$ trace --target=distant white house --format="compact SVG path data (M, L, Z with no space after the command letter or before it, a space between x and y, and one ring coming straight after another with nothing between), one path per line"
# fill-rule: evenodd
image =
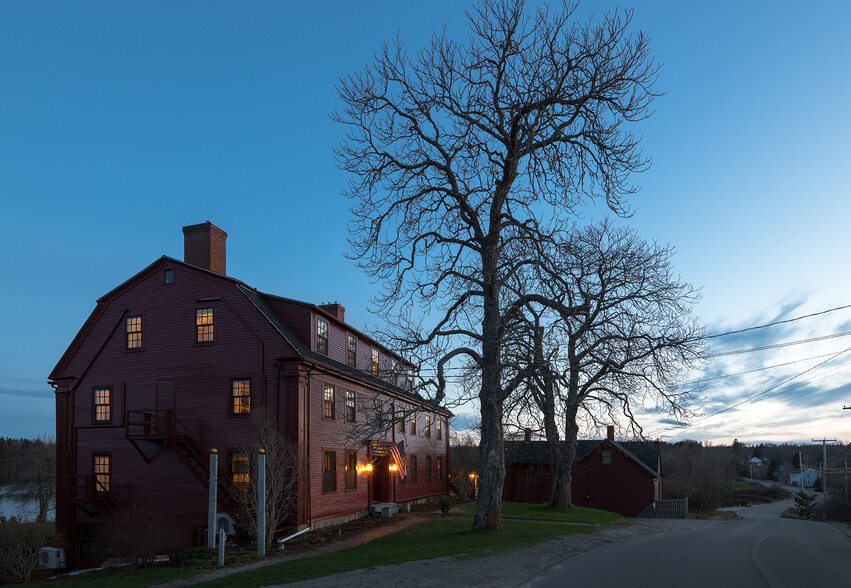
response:
M805 469L803 472L803 486L806 488L812 488L819 477L818 471L811 469ZM789 476L789 485L801 487L801 472L791 472Z

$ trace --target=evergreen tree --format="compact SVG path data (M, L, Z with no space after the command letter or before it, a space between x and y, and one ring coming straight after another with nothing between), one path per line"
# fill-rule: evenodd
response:
M816 512L815 495L810 495L802 491L798 491L794 496L795 504L795 514L800 517L808 520L812 518Z

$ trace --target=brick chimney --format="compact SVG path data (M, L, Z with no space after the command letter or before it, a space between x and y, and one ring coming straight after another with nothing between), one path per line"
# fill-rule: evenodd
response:
M319 307L333 315L337 317L341 322L345 322L345 308L337 302L332 303L324 304L319 305Z
M207 269L226 276L226 243L227 233L207 220L204 223L183 227L184 239L184 261L188 264Z
M607 440L610 441L614 441L614 426L612 425L608 425L607 428Z
M532 434L531 428L526 427L524 431L524 441L527 442L531 442L531 438Z

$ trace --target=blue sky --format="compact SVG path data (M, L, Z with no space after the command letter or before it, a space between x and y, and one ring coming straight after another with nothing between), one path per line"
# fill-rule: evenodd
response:
M328 116L337 105L336 80L362 67L382 41L397 35L414 49L445 24L455 38L466 38L465 2L284 3L280 2L11 2L0 3L0 400L0 436L31 436L53 431L52 392L45 379L99 297L163 254L182 258L182 226L210 220L228 231L228 270L231 275L265 291L317 302L340 300L351 323L363 328L376 323L365 309L373 286L345 257L349 203L339 193L346 179L335 167L332 151L344 132ZM627 222L648 239L676 245L675 266L684 279L702 287L703 299L695 311L714 333L851 304L848 273L851 140L851 76L850 4L843 2L657 2L637 3L633 25L649 33L655 58L663 64L655 116L640 125L645 152L653 158L653 169L635 178L643 190L630 202L635 215ZM851 389L848 353L792 381L781 394L696 423L689 428L668 430L652 416L641 417L648 432L720 442L806 440L816 437L851 439ZM820 362L824 358L707 382L702 414L710 414L766 389ZM716 352L851 331L851 309L714 342ZM841 351L851 345L849 337L718 359L711 363L707 376L730 374ZM613 1L582 2L579 15L615 9Z

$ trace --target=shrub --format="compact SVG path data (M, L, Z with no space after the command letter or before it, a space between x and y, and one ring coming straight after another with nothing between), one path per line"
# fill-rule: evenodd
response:
M105 530L102 539L103 554L147 566L153 565L155 557L159 554L168 553L173 547L174 532L170 520L138 504L128 504L116 513Z
M29 582L32 573L38 563L39 549L52 543L52 524L22 522L11 520L0 524L0 581L4 582L21 583Z
M169 557L169 565L176 567L187 567L192 566L203 567L216 561L217 559L217 550L205 547L197 547L174 554Z
M447 495L442 495L437 498L443 517L445 517L449 512L453 504L451 497Z

